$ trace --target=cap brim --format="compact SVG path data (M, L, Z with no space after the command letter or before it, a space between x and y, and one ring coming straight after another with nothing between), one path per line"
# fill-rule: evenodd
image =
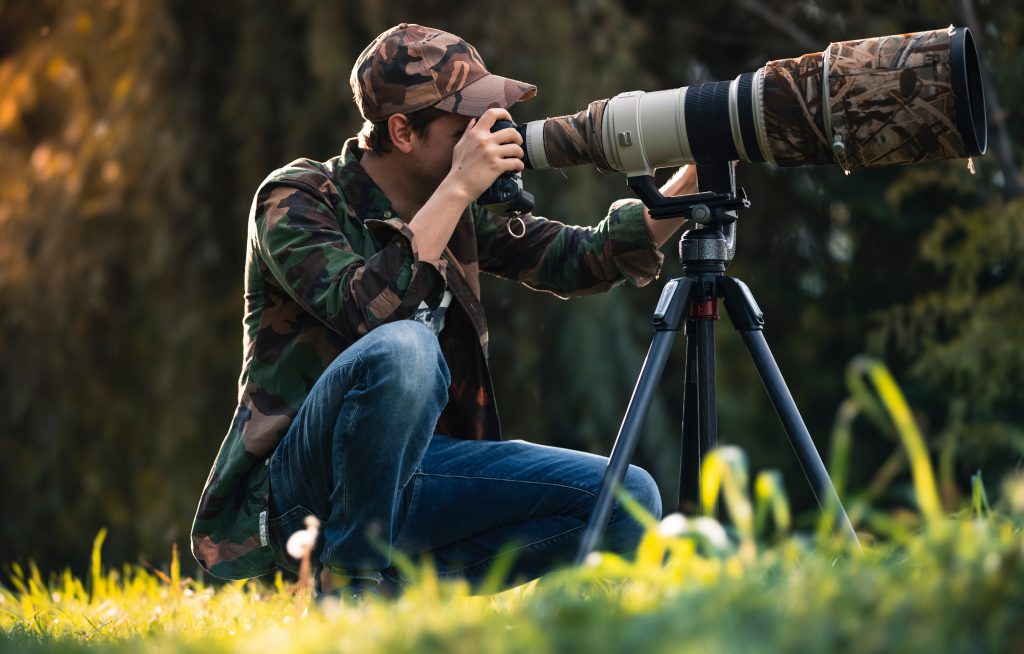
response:
M532 99L537 93L537 88L533 85L492 74L488 74L466 86L462 89L444 98L434 105L438 109L470 117L478 117L491 108L507 108L518 102Z

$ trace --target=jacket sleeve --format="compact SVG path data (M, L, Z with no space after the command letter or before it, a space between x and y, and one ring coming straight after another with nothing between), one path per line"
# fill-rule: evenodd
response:
M538 216L524 215L525 233L521 238L515 238L508 229L509 218L474 207L481 270L502 277L518 281L538 290L548 291L563 297L596 293L608 290L624 282L637 286L644 286L658 276L664 258L651 239L643 219L643 204L638 200L621 200L612 204L606 216L594 227L570 226ZM511 232L521 231L522 227L513 223Z
M310 186L295 181L270 181L258 191L250 216L250 229L256 250L276 281L286 293L324 324L353 340L381 324L411 317L422 301L437 304L445 286L445 261L420 261L409 228L401 220L371 221L381 249L367 259L356 253L339 226L339 218L323 195Z

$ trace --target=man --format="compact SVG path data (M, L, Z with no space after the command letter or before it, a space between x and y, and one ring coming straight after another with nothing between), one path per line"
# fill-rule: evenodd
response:
M360 592L400 583L393 566L395 550L410 556L430 555L441 575L480 580L503 550L515 560L507 582L528 580L571 560L600 485L607 459L594 455L518 441L502 441L487 362L487 325L480 300L479 273L486 272L565 296L605 291L625 281L641 286L656 277L663 257L657 250L681 224L651 221L638 200L617 202L596 228L576 228L527 214L515 226L473 204L501 173L523 169L521 139L514 130L489 131L510 105L535 96L534 86L490 74L474 47L450 33L404 23L379 35L357 59L350 81L365 123L358 139L347 142L340 156L322 163L301 159L271 174L259 188L250 214L245 285L245 341L237 410L203 492L193 529L193 554L213 575L234 580L294 566L283 545L311 514L324 525L313 558L318 592ZM603 546L622 553L635 547L643 532L641 526L618 505L613 513ZM647 472L631 466L624 487L655 518L661 511L658 489ZM676 175L662 192L693 191L693 174Z

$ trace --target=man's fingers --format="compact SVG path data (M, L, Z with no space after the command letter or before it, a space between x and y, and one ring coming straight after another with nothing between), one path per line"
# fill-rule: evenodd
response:
M514 143L520 145L524 143L519 131L513 128L507 128L494 133L497 138L499 143L505 144L510 143Z
M499 156L503 158L509 158L522 159L525 153L520 145L513 143L507 143L499 146L498 151Z
M492 110L488 110L477 119L476 122L475 128L485 130L489 132L498 118L493 112Z
M489 132L497 120L502 119L512 121L511 116L506 109L500 108L491 108L484 112L477 121L477 125Z
M507 157L509 158L504 158L499 161L499 166L502 172L519 172L525 169L525 165L521 158Z

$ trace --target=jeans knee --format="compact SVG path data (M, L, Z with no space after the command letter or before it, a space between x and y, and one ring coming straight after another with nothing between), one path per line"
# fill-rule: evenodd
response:
M631 515L621 503L617 503L608 526L606 537L606 548L616 552L625 553L634 550L639 544L645 532L644 526ZM638 504L641 509L657 520L661 519L662 505L657 484L651 475L641 468L630 465L621 487Z
M402 320L380 326L367 335L373 337L372 343L360 353L359 359L362 363L387 377L389 386L398 395L416 397L429 396L432 389L435 395L446 394L450 379L450 373L440 348L437 336L422 323L411 320Z
M640 506L644 510L659 521L662 515L662 505L660 493L656 481L645 469L630 464L622 485L624 489Z

